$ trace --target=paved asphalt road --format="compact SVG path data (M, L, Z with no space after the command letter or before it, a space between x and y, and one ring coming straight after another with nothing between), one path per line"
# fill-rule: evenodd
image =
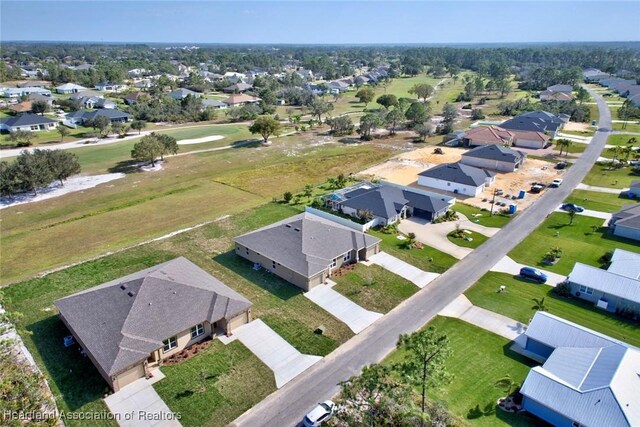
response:
M602 97L591 91L591 95L596 98L600 114L599 128L586 150L565 174L563 184L558 188L548 190L532 207L524 211L490 239L457 264L360 334L355 336L319 362L282 388L270 395L257 405L234 421L231 425L252 427L259 426L279 427L297 425L305 414L319 402L332 397L339 391L338 383L360 372L363 366L379 362L395 348L399 334L417 331L436 316L438 312L471 286L516 245L530 234L569 194L585 176L592 167L604 146L611 126L610 112Z

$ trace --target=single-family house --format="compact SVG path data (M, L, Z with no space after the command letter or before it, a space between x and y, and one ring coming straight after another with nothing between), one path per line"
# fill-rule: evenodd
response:
M163 360L209 337L224 334L230 334L235 328L251 321L251 302L185 258L181 257L77 293L54 302L62 321L109 386L116 391L136 380L148 376L150 368L158 365Z
M524 131L545 133L552 137L556 137L558 132L564 124L566 122L561 118L551 113L542 110L538 110L521 114L500 124L500 127L511 131L515 130L520 131Z
M132 78L138 77L149 74L150 72L151 71L143 68L136 68L134 69L128 70L127 75Z
M613 214L611 219L609 222L609 227L612 231L614 235L634 240L640 241L640 204L627 204L619 211Z
M611 77L610 74L602 72L601 70L594 68L589 68L583 71L583 76L586 82L596 82L602 79Z
M105 108L92 111L81 110L66 114L66 119L73 124L84 124L92 120L97 117L107 117L111 123L121 122L120 123L128 122L131 118L131 114L115 109L103 109Z
M95 85L94 88L99 91L108 92L119 92L127 88L127 85L123 84L119 84L111 82L100 82Z
M245 94L233 94L223 101L222 102L230 107L242 106L243 105L255 103L259 103L261 100L260 98L252 96Z
M544 102L550 101L563 102L568 102L573 100L574 98L571 93L561 92L557 92L551 91L547 89L539 94L540 100Z
M640 349L545 312L537 311L525 333L515 341L523 348L524 354L545 364L531 369L520 389L523 409L552 425L560 427L601 426L614 427L630 427L640 425L640 376L638 370L640 366Z
M413 216L427 220L432 221L444 215L450 206L455 202L454 198L408 187L389 183L375 184L368 182L362 182L353 186L336 191L323 197L325 205L331 209L356 218L362 218L366 213L371 215L369 227L384 226L390 225L408 217Z
M51 106L53 105L54 97L42 95L38 93L32 93L27 96L28 101L34 102L38 101L39 102L43 102L47 103L47 105Z
M473 147L473 146L496 145L512 145L514 141L515 137L513 133L505 129L495 126L478 126L476 127L464 132L464 134L461 138L463 145Z
M100 93L90 90L86 90L84 91L78 92L71 95L69 99L75 100L79 100L83 98L95 97L98 98L104 98L104 95Z
M10 98L20 98L23 96L27 96L31 94L40 94L44 96L51 96L51 91L47 89L40 87L36 87L29 86L25 87L7 88L4 92L4 96Z
M480 196L484 191L487 186L491 186L495 179L495 173L487 170L459 163L445 163L433 167L418 174L418 184L427 187L446 191L468 196L475 197Z
M304 69L300 69L295 72L295 74L296 74L303 79L309 81L313 81L314 79L314 73L310 70Z
M541 149L547 147L550 143L550 136L542 132L537 131L517 130L509 130L514 135L514 139L513 146L523 148L537 149Z
M143 93L138 91L136 92L132 92L128 94L123 98L125 103L128 105L134 105L138 103L138 101L142 94Z
M229 106L227 104L223 102L218 100L208 99L203 99L202 104L203 108L224 109L225 109Z
M181 100L185 98L190 95L190 96L198 98L202 96L202 93L197 92L184 88L179 88L169 93L168 96L176 100Z
M512 172L519 168L524 162L526 158L526 154L508 147L494 144L494 145L479 146L462 154L460 163L471 166L503 172Z
M640 180L635 180L630 183L630 187L628 193L626 193L633 196L631 197L640 197Z
M327 85L329 87L329 91L332 93L341 93L345 92L350 89L348 88L350 87L348 83L339 80L335 80L335 81L328 82Z
M73 83L66 83L57 87L56 86L55 91L60 94L71 94L80 92L85 91L88 89L84 87Z
M150 88L154 86L154 82L150 79L142 79L137 81L136 81L133 86L138 89L146 89Z
M242 93L253 88L253 86L252 85L247 83L239 82L225 88L221 90L226 93Z
M224 76L222 77L232 83L235 83L243 81L247 79L247 77L245 74L237 72L225 72Z
M550 86L545 90L552 92L559 92L569 94L571 94L573 90L573 86L568 84L557 84Z
M607 270L594 267L580 263L576 263L567 278L567 282L570 287L571 294L579 298L593 303L596 307L613 312L624 310L632 310L640 313L640 255L632 252L616 249L612 257L611 264Z
M254 268L263 268L306 291L324 283L338 269L344 265L368 259L372 255L380 251L380 239L344 226L310 213L305 212L235 238L235 250L236 254L254 263Z
M33 102L31 101L25 101L9 106L8 109L14 113L22 113L31 112L32 110L32 106Z
M43 116L36 114L24 113L14 117L0 118L0 130L2 131L15 132L20 130L23 131L33 131L31 132L53 130L58 126L58 122Z

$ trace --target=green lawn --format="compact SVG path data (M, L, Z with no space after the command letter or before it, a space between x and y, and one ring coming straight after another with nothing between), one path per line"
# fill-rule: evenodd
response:
M640 345L640 330L638 323L618 317L614 314L595 308L593 304L576 298L568 298L557 296L551 286L535 284L504 273L489 272L464 294L475 305L506 316L523 323L528 324L535 312L532 310L533 298L545 298L545 302L548 312L568 320L636 346ZM506 292L496 292L500 285L506 286Z
M56 130L49 131L41 131L33 133L33 137L31 141L32 145L46 145L54 143L61 143L61 138L60 133ZM71 142L76 140L90 137L96 132L90 128L82 126L78 126L76 129L66 128L69 132L62 142ZM8 146L13 147L16 143L9 141L9 135L5 134L0 136L0 147L6 147Z
M606 231L602 225L605 220L576 214L572 225L569 225L569 215L563 212L554 212L533 233L510 252L509 256L516 261L527 265L536 266L561 274L569 274L576 262L581 262L589 265L600 266L599 258L608 251L617 248L638 252L638 245L632 241L614 236ZM542 257L553 247L560 247L563 252L561 259L554 265L549 266L542 264ZM591 227L599 227L595 233Z
M593 136L595 132L595 129L591 129L587 131L583 131L565 130L563 128L562 133L565 134L580 136L586 137Z
M304 354L325 356L337 348L340 344L337 340L322 334L317 333L309 328L301 328L297 320L272 314L261 317L261 320L299 351Z
M370 230L370 234L382 239L381 246L382 250L416 267L429 272L442 273L455 264L458 260L450 255L425 245L423 249L411 248L413 249L406 249L402 247L403 241L398 239L396 234L387 234L377 231Z
M624 127L624 123L613 123L613 128L614 130L630 132L636 132L636 133L640 132L640 123L631 121L629 121L626 125L626 127Z
M640 179L639 175L634 175L629 167L625 167L620 169L612 169L607 165L601 165L595 164L583 181L584 184L595 186L614 188L628 188L631 182ZM602 154L607 154L605 149Z
M452 381L447 385L436 390L429 391L429 399L443 401L449 410L465 419L472 426L492 427L497 426L541 426L541 422L525 415L508 414L496 409L496 400L504 396L504 392L494 386L495 382L506 375L510 376L521 385L529 371L536 363L510 350L511 343L506 339L469 324L458 319L438 317L428 324L448 336L453 353L446 363L446 370L453 375ZM403 351L395 351L383 363L395 363L403 358Z
M567 203L573 203L582 206L587 209L605 212L615 212L627 204L631 204L640 202L638 199L630 199L624 196L614 194L591 191L583 190L576 190L564 201Z
M640 136L636 135L626 134L613 134L608 137L606 144L609 145L613 145L620 146L624 147L628 145L628 141L633 138L635 138L636 142L633 146L638 146L640 142Z
M466 216L470 220L484 226L500 228L507 224L513 217L501 215L494 213L494 215L490 215L490 212L486 210L482 210L474 206L458 202L452 206L453 210Z
M180 414L180 421L183 426L225 426L276 389L275 381L272 371L238 341L225 345L216 340L206 350L194 357L177 365L165 366L160 369L167 377L152 386L174 413Z
M554 146L555 150L561 151L561 147L562 148L563 155L567 152L571 154L576 154L583 153L587 147L588 145L589 144L584 144L577 142L572 141L570 146L568 148L564 148L559 146L556 144Z
M454 237L455 230L447 235L448 240L457 245L463 247L471 248L475 249L486 241L489 238L475 231L467 230L468 232L464 234L464 237ZM471 241L465 239L471 238Z
M345 272L332 278L337 284L333 289L368 310L382 313L386 313L419 290L417 286L405 279L388 271L377 265L365 266L358 263L353 270Z

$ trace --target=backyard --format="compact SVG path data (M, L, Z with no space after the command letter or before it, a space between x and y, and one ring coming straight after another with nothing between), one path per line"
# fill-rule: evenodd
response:
M603 225L604 220L597 218L580 215L576 215L571 226L568 214L561 212L554 212L530 235L510 252L509 256L517 262L527 265L535 266L564 275L569 274L576 262L580 262L590 265L599 267L603 264L599 260L606 252L618 248L634 252L638 252L638 245L630 240L623 239L608 233ZM550 249L558 246L562 251L562 255L559 261L553 265L546 265L542 263L543 257Z
M429 399L444 402L447 408L473 426L516 426L520 427L541 425L540 420L535 420L525 415L509 414L495 408L497 399L504 396L504 392L494 386L495 382L506 375L510 375L515 381L521 384L534 362L510 350L511 343L506 339L457 319L441 317L437 317L427 325L434 326L439 333L444 333L448 336L453 353L446 363L446 370L454 376L451 382L437 390L429 390ZM396 350L383 363L388 364L397 362L403 358L402 351Z
M551 286L537 284L503 273L489 272L464 294L475 305L506 316L527 325L535 313L532 307L534 303L533 299L544 299L544 304L548 312L568 320L636 346L640 346L640 330L638 323L618 317L614 314L595 308L593 304L576 298L561 297L555 294ZM506 292L496 292L500 286L506 286Z

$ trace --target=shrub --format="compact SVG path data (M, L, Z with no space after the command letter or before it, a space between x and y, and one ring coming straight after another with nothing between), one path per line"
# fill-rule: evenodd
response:
M553 292L560 296L566 297L570 295L570 287L568 283L567 282L563 282L559 284L553 289Z
M471 118L475 120L485 119L485 115L484 112L480 109L473 109L472 111Z
M290 192L285 192L283 195L283 199L285 203L289 203L292 199L293 198L293 194Z

